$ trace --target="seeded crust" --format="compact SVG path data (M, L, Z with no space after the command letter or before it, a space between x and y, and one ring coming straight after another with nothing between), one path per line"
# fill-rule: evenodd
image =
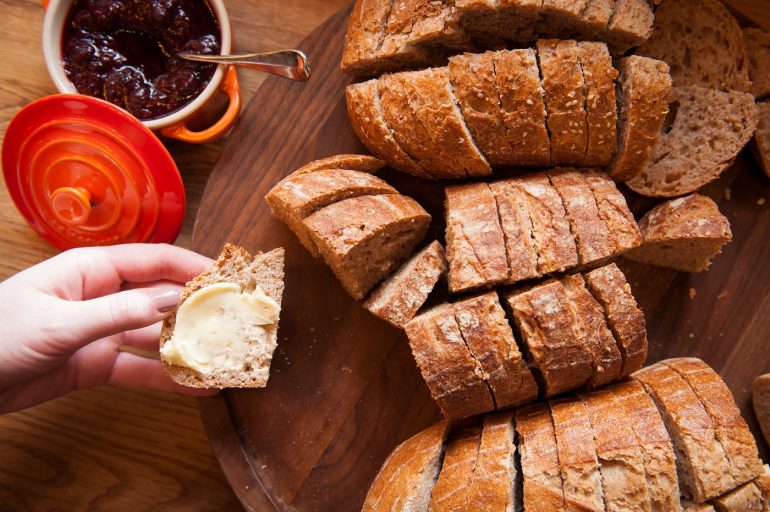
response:
M529 512L551 512L565 509L562 479L554 428L547 404L538 403L516 409L515 414L515 424L523 478L523 509Z
M761 511L763 507L762 496L760 489L756 486L754 482L749 482L711 501L718 512L738 512Z
M674 100L678 107L672 126L667 132L661 133L652 151L652 158L637 176L626 183L630 188L640 194L655 197L674 197L690 193L714 180L731 165L738 154L752 137L758 122L758 109L751 94L736 91L724 92L697 86L674 87Z
M537 51L545 97L545 104L547 115L547 125L551 140L551 165L581 165L585 159L588 133L586 118L584 84L579 62L579 50L575 40L554 40L537 40Z
M570 305L578 321L580 331L580 335L589 351L593 365L593 373L587 387L599 387L620 377L622 366L622 357L613 335L606 323L603 307L594 298L586 287L585 280L581 274L572 274L559 279L565 288Z
M431 219L430 215L413 199L397 194L360 196L342 200L319 210L302 221L322 255L345 289L354 299L361 300L381 280L386 277L406 259L425 235Z
M212 284L225 282L238 284L242 291L252 292L257 285L280 306L284 287L284 248L278 248L266 253L258 253L253 256L243 248L227 243L217 260L200 274L186 284L180 299L180 306L192 293ZM265 327L268 342L260 346L245 333L246 340L241 342L250 346L241 369L237 370L216 369L210 374L204 375L190 368L170 364L161 357L166 372L174 382L185 386L197 388L261 388L267 385L272 356L277 344L278 324ZM160 337L160 349L172 337L175 325L176 313L164 319Z
M762 168L765 174L770 178L770 102L757 103L759 115L759 119L752 143L750 147L755 158Z
M544 166L550 163L550 140L546 125L546 113L544 99L544 91L540 79L536 53L531 48L522 50L500 51L492 53L497 90L500 98L501 113L508 132L509 141L517 165Z
M769 99L770 93L770 75L767 71L770 67L770 33L758 28L750 27L743 29L743 37L749 60L749 64L748 68L751 85L749 92L759 100Z
M537 265L538 256L535 241L532 235L532 222L530 218L528 202L523 190L516 184L516 180L504 180L490 183L490 188L494 194L505 242L508 264L510 270L509 283L515 283L519 281L539 276Z
M515 505L520 502L515 483L517 476L514 460L516 449L514 441L513 412L508 412L487 415L484 419L484 423L476 466L473 472L472 483L465 493L467 508L480 512L514 512Z
M507 281L509 273L504 236L501 228L494 196L486 183L474 183L470 184L445 187L446 242L447 256L449 264L448 282L450 291L458 292L482 286L490 286Z
M726 454L736 486L741 485L763 474L763 466L759 458L756 442L738 408L731 392L719 375L709 366L701 360L693 358L666 359L663 363L675 371L688 382L708 413L714 423L716 438L722 446Z
M382 44L378 52L379 59L385 63L386 68L393 65L401 67L415 67L429 63L435 59L423 48L418 47L409 43L410 35L416 21L429 15L434 4L420 0L395 0L390 11Z
M551 280L543 284L522 292L508 294L505 298L526 346L526 355L529 366L537 369L542 379L542 392L547 398L562 392L575 389L585 384L592 376L593 368L591 355L579 336L578 321L570 306L564 286L559 281Z
M385 461L369 488L363 507L361 512L378 512L384 510L399 510L403 512L423 512L427 509L432 491L441 467L447 426L446 422L442 421L408 439L395 448Z
M575 240L580 264L586 265L609 258L616 252L610 240L606 223L601 219L595 199L590 187L581 173L573 169L558 169L548 173L550 182L560 196L568 218L572 234Z
M563 485L564 498L568 509L586 511L604 511L604 498L593 433L585 403L572 397L549 401L551 416L553 421Z
M636 54L662 60L670 64L673 84L675 87L697 85L722 90L749 91L748 60L742 33L738 23L721 2L714 0L667 0L656 10L652 36L636 50Z
M638 306L624 275L616 265L613 263L583 274L588 288L597 301L603 306L607 323L613 334L623 357L622 376L627 376L642 367L646 359L648 347L645 318Z
M642 245L626 253L624 257L638 262L670 268L686 272L700 272L708 269L712 260L732 238L729 221L719 211L717 206L710 198L697 194L687 196L663 203L650 210L641 220L639 224L644 240Z
M680 496L676 468L676 459L672 444L662 419L653 401L638 381L628 380L608 386L607 390L614 395L622 412L635 434L640 445L644 461L644 465L652 512L671 512L680 510Z
M316 211L337 201L362 195L395 194L399 192L382 180L369 173L337 168L339 169L319 169L311 172L299 171L282 180L267 193L265 199L274 215L289 226L306 249L315 257L319 257L320 253L313 243L311 237L305 230L302 220Z
M423 171L415 160L405 152L395 139L393 131L385 119L379 93L377 80L370 81L349 85L346 89L346 100L348 115L352 126L357 136L371 152L388 161L390 165L402 171L421 177L430 177Z
M764 374L756 378L753 383L752 401L757 421L759 424L765 441L770 445L770 374Z
M510 325L500 304L497 293L493 291L458 302L453 304L456 319L464 339L472 355L479 363L486 382L489 386L495 402L496 409L500 410L536 400L538 393L537 385L519 350Z
M558 193L551 185L547 175L540 173L517 179L517 183L528 201L530 217L532 224L532 235L534 239L538 255L538 271L542 274L561 271L576 266L578 262L577 250L564 207Z
M651 511L649 492L645 476L643 455L637 439L616 401L614 394L604 388L586 393L579 393L580 399L585 403L593 434L602 482L606 511Z
M599 216L607 226L610 238L616 253L622 253L641 244L642 238L640 230L630 210L624 197L607 174L594 170L582 170L584 176L593 193L598 208Z
M620 107L618 123L618 145L617 150L608 168L608 173L615 181L628 181L639 175L650 159L652 151L669 110L669 102L672 92L668 65L663 61L637 56L630 56L620 60Z
M612 58L605 43L591 42L578 42L579 58L584 81L586 105L587 143L585 157L581 165L588 166L605 166L609 164L617 147L617 110L615 92L615 83L618 73L612 64Z
M713 421L686 380L664 364L658 363L635 372L632 377L642 383L646 391L653 399L663 419L675 450L678 477L682 494L699 503L720 495L734 488L735 484L726 454L716 438Z
M445 304L432 309L416 317L405 325L405 330L415 359L433 398L439 406L447 419L458 419L494 410L494 403L478 362L473 358L463 339L453 311L450 305Z
M448 444L445 455L442 468L432 494L428 510L435 512L449 512L467 509L467 491L473 484L474 474L479 456L480 445L482 436L482 428L475 427L464 430L457 434Z
M380 68L376 57L384 36L385 28L393 0L356 0L347 28L342 56L341 69L347 73L364 74Z
M364 307L378 317L400 328L413 318L419 309L425 302L441 276L446 272L447 264L443 247L439 242L434 241L412 257L370 294L369 298L364 303Z

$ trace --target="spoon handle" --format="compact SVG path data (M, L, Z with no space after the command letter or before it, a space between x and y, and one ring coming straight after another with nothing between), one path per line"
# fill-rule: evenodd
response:
M307 81L310 76L310 64L304 53L298 50L284 50L274 52L231 55L203 55L187 53L177 54L182 59L201 62L221 64L231 64L249 68L273 74L297 81Z

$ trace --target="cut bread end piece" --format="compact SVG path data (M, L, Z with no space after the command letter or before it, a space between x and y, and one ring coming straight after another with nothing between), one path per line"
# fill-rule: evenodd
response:
M173 337L176 324L176 313L164 319L160 338L161 360L166 371L173 381L188 387L203 388L243 388L266 387L273 353L277 345L278 323L264 326L253 326L233 343L242 348L243 357L234 362L225 357L221 367L213 367L210 373L204 374L187 367L169 363L163 354L163 348ZM195 292L205 287L219 283L231 283L239 285L242 292L253 292L258 285L267 297L276 302L280 310L284 286L284 250L279 248L266 253L259 253L253 256L243 248L227 243L216 261L199 275L186 284L180 300L180 306Z
M642 218L639 224L644 240L642 245L624 254L626 258L643 263L688 272L700 272L708 269L712 260L732 238L729 221L720 213L716 204L710 198L697 194L669 201L655 207Z

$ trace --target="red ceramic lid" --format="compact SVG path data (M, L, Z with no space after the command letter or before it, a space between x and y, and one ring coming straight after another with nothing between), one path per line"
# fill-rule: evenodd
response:
M137 119L118 107L97 98L74 94L61 94L45 97L28 105L13 118L6 132L2 150L3 175L12 199L28 223L50 243L62 250L78 246L101 245L135 242L173 242L180 231L184 218L185 198L182 180L173 159L158 138Z

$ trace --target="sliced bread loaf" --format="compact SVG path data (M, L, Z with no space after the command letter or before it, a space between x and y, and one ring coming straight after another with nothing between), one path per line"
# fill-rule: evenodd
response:
M447 264L443 247L439 242L434 241L414 255L393 274L376 288L364 303L364 307L375 315L397 327L401 328L412 319L425 302L441 276L446 272Z
M640 231L623 195L607 174L594 170L587 170L582 173L592 191L597 205L599 216L607 226L610 240L616 253L622 253L641 244L642 239Z
M626 183L636 193L656 197L674 197L692 192L717 178L734 160L737 155L752 137L758 122L758 109L751 94L734 91L723 92L698 86L674 88L674 100L677 107L674 119L669 129L661 133L652 151L652 158L638 175Z
M608 168L609 175L616 181L627 181L640 174L650 158L654 146L669 109L668 104L671 93L671 81L668 64L660 60L636 56L622 58L619 65L620 77L620 89L618 127L618 143L617 150Z
M759 115L759 119L752 143L751 147L753 154L767 176L770 177L770 102L757 103Z
M677 87L695 85L722 90L733 90L745 92L749 91L748 60L740 26L722 3L717 0L667 0L655 12L652 36L636 50L636 54L663 60L670 65L673 85Z
M363 299L367 292L381 280L386 277L409 256L426 233L431 216L413 199L397 194L360 196L342 200L321 209L304 219L303 224L326 262L331 268L347 292L357 300Z
M422 313L406 324L405 329L414 356L433 398L438 404L446 419L456 419L494 410L494 404L490 390L483 378L483 373L478 362L472 356L463 338L451 306L446 304Z
M752 398L753 407L755 412L756 418L766 442L770 446L770 373L756 377L753 383Z
M760 490L754 482L748 482L713 500L712 503L717 512L739 512L762 511L763 507L762 495Z
M658 363L635 372L632 377L641 382L654 401L663 419L677 455L676 461L680 487L683 495L697 502L702 502L720 495L734 488L735 484L727 457L722 446L716 439L713 421L686 380L666 365Z
M493 182L489 184L497 204L498 213L505 240L506 252L510 273L508 282L513 283L539 276L537 267L538 255L532 233L532 222L530 216L528 202L524 192L517 184L515 179Z
M448 282L450 291L459 292L482 286L490 286L507 281L509 274L504 235L501 227L494 195L486 183L472 183L464 185L449 186L445 189L446 240L447 258L449 263Z
M362 509L363 512L378 512L384 510L398 510L404 512L427 512L431 495L442 465L447 424L442 421L408 439L395 448L385 461L371 484Z
M767 72L770 67L770 33L758 28L750 27L743 29L743 36L749 61L749 77L751 82L751 86L749 92L759 100L767 99L770 95L770 73Z
M475 471L477 464L482 436L482 428L474 427L461 431L451 438L447 446L442 468L432 494L428 510L432 512L451 512L464 510L468 509L467 494L473 483Z
M175 313L164 320L160 337L161 360L166 371L173 381L186 386L200 388L247 388L266 387L273 354L277 344L278 323L263 325L254 324L246 318L230 319L239 323L239 336L231 341L231 346L221 354L212 355L209 373L202 373L179 363L176 359L171 357L169 348L175 343L174 334L177 318ZM284 286L284 250L279 248L266 253L259 253L253 256L243 248L227 243L216 261L199 275L187 283L180 299L180 308L190 296L203 288L220 283L231 283L240 286L241 293L252 293L258 288L270 299L275 302L280 310Z
M496 291L484 294L452 304L463 337L472 355L479 363L485 379L492 393L496 409L505 409L537 399L538 389L533 377L519 350L510 325L501 306Z
M697 194L692 195L665 202L653 208L638 222L643 236L642 245L624 254L626 258L643 263L689 272L700 272L708 268L712 260L732 238L729 221L719 211L716 204L708 197Z
M586 106L587 141L585 157L581 164L588 166L605 166L610 163L617 146L617 113L615 83L618 73L613 66L611 56L605 43L591 42L578 42L579 60L584 82Z

